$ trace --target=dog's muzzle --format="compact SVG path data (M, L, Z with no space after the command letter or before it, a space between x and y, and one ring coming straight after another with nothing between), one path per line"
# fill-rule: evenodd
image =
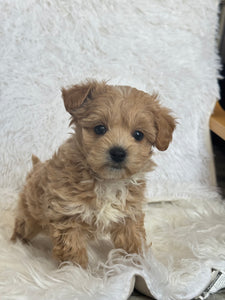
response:
M109 150L110 157L113 162L120 163L124 161L127 155L127 152L121 147L114 147Z

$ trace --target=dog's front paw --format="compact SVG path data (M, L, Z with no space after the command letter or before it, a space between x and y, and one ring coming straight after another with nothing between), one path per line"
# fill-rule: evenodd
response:
M87 252L85 248L72 249L72 247L67 248L67 249L64 247L62 248L58 246L55 246L53 249L53 255L57 261L61 262L59 263L66 262L71 262L75 265L79 265L80 266L84 269L86 269L88 265L88 259Z
M142 224L142 220L137 221L135 222L128 218L124 224L119 224L115 227L111 233L112 239L116 248L121 248L125 250L126 252L131 254L133 253L142 254L145 247L146 242L144 226Z
M71 262L75 265L79 265L83 268L86 269L88 264L88 257L86 249L86 236L83 232L83 236L80 230L78 230L79 226L77 224L77 231L76 228L60 230L59 228L55 228L52 232L53 250L53 255L60 263L65 262ZM58 227L60 227L60 224L58 224Z

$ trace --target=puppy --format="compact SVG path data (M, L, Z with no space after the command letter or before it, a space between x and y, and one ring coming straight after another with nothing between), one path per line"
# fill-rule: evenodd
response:
M151 158L153 146L164 152L167 149L172 138L172 134L175 127L175 120L170 114L169 110L160 106L155 95L152 96L129 86L114 86L92 80L61 91L65 107L72 117L71 123L75 128L75 132L58 150L52 158L43 163L37 157L33 156L33 168L27 177L25 185L20 193L17 216L12 240L20 239L26 243L38 233L43 230L49 234L52 240L54 257L59 261L70 261L86 269L88 262L88 258L86 248L88 241L103 235L110 236L116 248L121 248L130 253L137 253L141 254L145 246L144 214L142 210L145 186L145 173L153 169L154 164Z

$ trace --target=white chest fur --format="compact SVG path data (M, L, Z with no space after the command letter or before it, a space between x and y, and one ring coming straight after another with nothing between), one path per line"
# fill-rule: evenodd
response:
M110 180L96 181L94 187L94 191L96 196L90 204L90 202L84 203L81 206L80 202L71 202L63 205L64 214L70 216L78 216L79 219L93 227L96 226L98 231L103 233L108 231L110 226L114 223L122 223L127 216L135 220L137 212L134 206L128 206L128 199L131 199L131 195L129 191L129 187L131 184L138 185L142 182L143 177L137 175L129 180Z
M134 206L128 206L128 199L132 199L129 191L129 187L131 184L138 185L143 181L143 174L137 174L130 179L120 180L110 180L96 181L94 190L96 195L96 198L92 206L88 205L82 211L80 216L82 220L88 224L96 226L99 232L104 232L108 230L112 223L122 223L126 217L130 217L135 221L137 212Z
M105 229L109 227L112 222L118 223L123 221L123 219L127 216L127 212L125 209L127 197L129 192L127 186L127 184L123 181L120 182L116 181L106 181L102 182L97 182L95 186L96 198L96 209L95 207L96 226L104 231Z

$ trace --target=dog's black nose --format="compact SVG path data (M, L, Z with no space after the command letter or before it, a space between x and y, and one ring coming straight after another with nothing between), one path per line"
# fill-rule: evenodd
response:
M109 152L112 160L115 162L119 163L123 161L124 161L124 160L126 156L126 152L123 148L119 147L114 147L112 148L111 148Z

